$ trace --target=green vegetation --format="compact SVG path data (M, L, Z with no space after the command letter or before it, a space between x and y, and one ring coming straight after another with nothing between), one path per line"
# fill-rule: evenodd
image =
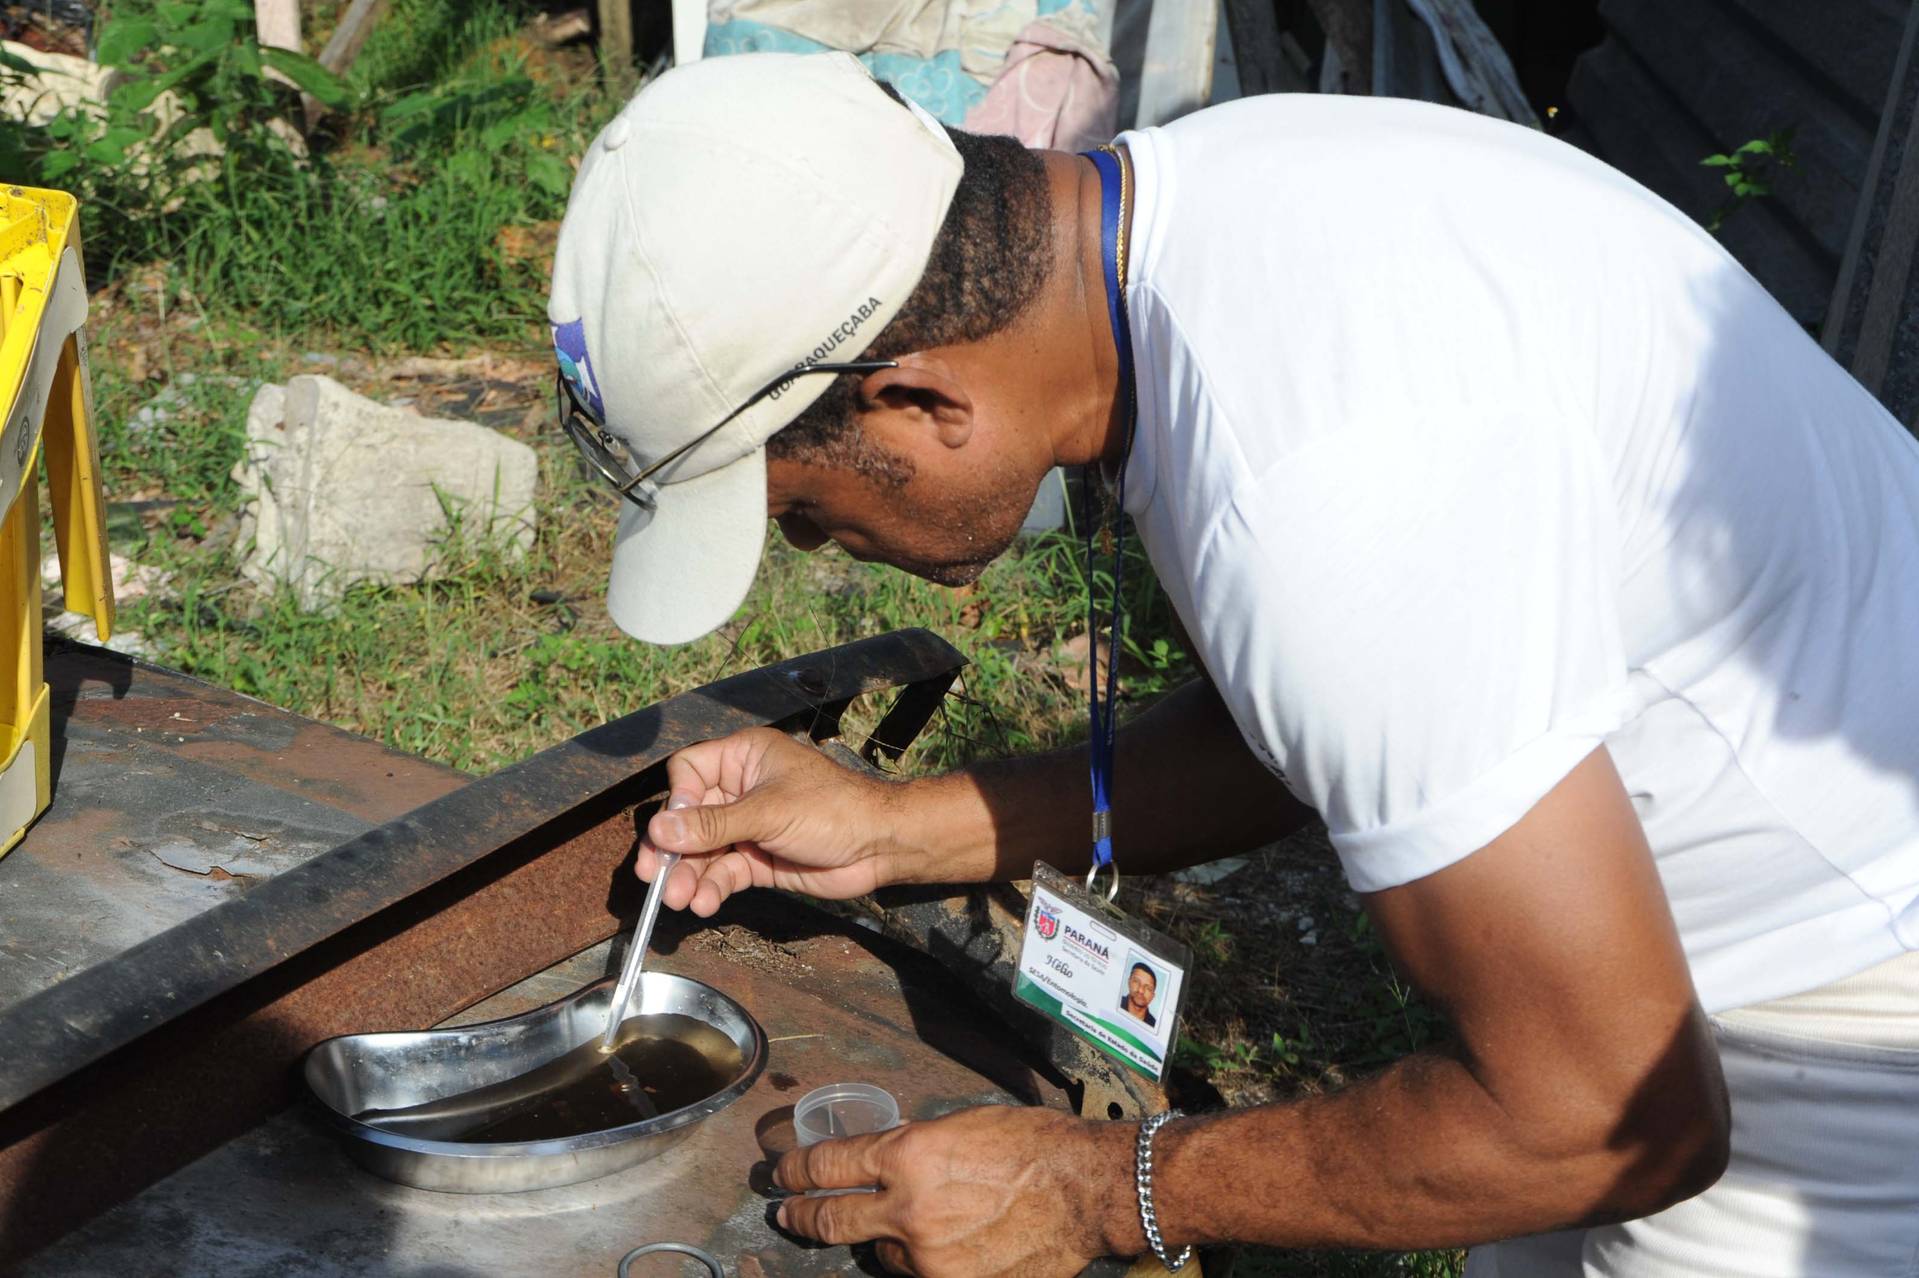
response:
M1304 1253L1254 1252L1242 1257L1233 1270L1233 1278L1459 1278L1464 1264L1456 1252L1428 1252L1398 1255L1383 1253Z
M906 625L928 625L973 662L944 716L904 765L935 770L976 757L1054 747L1084 735L1084 546L1064 534L1029 539L968 591L950 591L828 551L808 556L774 544L747 607L722 633L677 650L635 645L612 628L601 599L616 511L552 425L544 315L546 261L577 155L614 108L587 49L544 49L522 35L529 13L507 0L399 0L345 77L256 47L245 0L119 0L101 32L101 52L128 72L103 115L67 115L41 128L0 120L0 165L79 194L92 301L93 373L116 551L169 575L166 586L124 604L121 620L179 669L463 769L487 771L662 697L759 664ZM286 594L260 590L238 577L240 497L231 478L255 386L319 370L386 401L462 394L495 410L488 423L533 445L541 459L538 538L520 559L453 529L442 548L446 574L429 584L357 587L330 613L303 613ZM1214 890L1169 883L1134 886L1135 904L1192 942L1206 970L1190 1012L1183 1058L1240 1103L1325 1090L1433 1040L1439 1023L1396 979L1321 846L1301 844L1255 861ZM1194 670L1147 564L1136 550L1128 563L1127 704L1136 708ZM1268 1254L1243 1261L1251 1275L1442 1275L1458 1273L1458 1258ZM266 71L275 67L334 109L305 139L277 121L300 116L297 93ZM421 356L442 356L443 375L406 371ZM493 362L476 372L454 359L483 353Z
M515 254L511 232L558 218L572 177L566 157L579 153L610 107L595 90L591 60L559 77L513 38L523 16L503 0L405 5L375 33L349 80L332 76L311 59L254 43L249 0L162 0L116 5L99 36L100 57L123 75L102 110L69 110L40 128L0 121L0 167L32 183L72 190L82 201L92 283L112 285L132 271L158 269L172 303L237 316L266 333L320 335L374 350L422 350L484 342L528 342L545 279L537 255ZM304 140L286 121L302 118L300 90L336 112Z
M1054 657L1055 644L1084 628L1083 546L1059 533L1028 541L969 592L952 591L829 551L807 557L775 540L748 606L725 631L680 649L633 644L612 628L600 600L617 510L598 482L582 478L570 444L554 429L526 435L543 459L539 530L532 553L517 559L453 531L442 551L446 574L424 585L355 587L330 613L303 613L290 594L258 590L237 579L233 544L241 499L229 474L241 454L246 403L258 383L301 371L283 346L235 341L230 331L177 315L195 330L165 343L163 356L126 356L159 343L132 344L126 331L151 332L158 309L128 287L94 320L95 376L108 490L122 502L140 501L145 518L118 520L116 548L171 574L171 588L134 601L123 610L123 624L161 644L166 662L202 677L466 769L494 769L623 712L738 670L903 626L926 625L948 636L973 658L959 696L950 699L942 730L914 758L918 767L944 767L974 756L1045 749L1083 731L1084 703L1070 660ZM1134 633L1147 635L1128 694L1146 698L1185 676L1186 659L1164 634L1171 614L1136 550L1128 567ZM196 371L153 400L153 380L128 378L128 363L164 361ZM530 395L543 403L544 379Z
M1730 152L1710 155L1700 161L1701 166L1725 170L1723 179L1729 193L1726 200L1707 220L1707 229L1716 236L1729 218L1754 201L1772 194L1774 182L1797 165L1797 155L1793 148L1794 129L1788 128L1759 139L1750 140Z

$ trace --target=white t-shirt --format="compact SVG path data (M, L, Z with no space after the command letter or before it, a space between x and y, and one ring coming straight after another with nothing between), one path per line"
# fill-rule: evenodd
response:
M1919 446L1696 224L1619 173L1544 135L1443 107L1393 100L1277 95L1239 101L1126 137L1137 175L1129 303L1141 409L1126 498L1154 565L1248 742L1325 819L1352 886L1365 892L1407 883L1462 859L1510 827L1601 742L1608 747L1646 828L1707 1010L1741 1006L1817 987L1919 947Z

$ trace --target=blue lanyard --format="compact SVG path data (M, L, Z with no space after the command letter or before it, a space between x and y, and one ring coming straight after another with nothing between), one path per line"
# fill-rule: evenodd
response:
M1090 474L1085 490L1085 525L1087 546L1089 696L1089 755L1092 798L1093 871L1088 876L1089 887L1097 871L1115 864L1111 830L1111 803L1114 787L1118 656L1124 627L1122 585L1125 477L1138 412L1129 321L1125 308L1119 251L1124 213L1124 175L1118 155L1110 149L1083 153L1098 168L1101 184L1101 250L1109 316L1117 353L1122 392L1126 397L1125 439L1119 464L1113 534L1112 619L1103 688L1097 658L1099 612L1095 577L1096 537Z

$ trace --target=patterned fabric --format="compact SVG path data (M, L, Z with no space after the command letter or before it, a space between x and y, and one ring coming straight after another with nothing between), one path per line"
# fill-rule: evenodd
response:
M974 133L1011 135L1027 146L1072 151L1088 150L1109 141L1117 131L1118 70L1093 38L1085 38L1043 19L1028 26L1011 48L1002 70L982 101L969 111L963 126Z
M948 125L961 126L984 100L1017 41L1031 41L1029 30L1037 21L1059 26L1062 41L1090 46L1100 0L806 0L712 0L704 48L707 57L752 52L817 52L838 49L854 53L870 70Z

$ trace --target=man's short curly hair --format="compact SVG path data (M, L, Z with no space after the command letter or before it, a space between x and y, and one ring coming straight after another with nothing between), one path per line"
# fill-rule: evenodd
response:
M924 274L900 311L858 358L887 359L914 352L978 341L1009 327L1038 296L1050 271L1051 197L1041 157L1011 138L947 130L963 161L963 173L933 245ZM902 482L901 462L863 440L854 419L855 375L843 374L809 407L768 441L769 457L850 468Z

